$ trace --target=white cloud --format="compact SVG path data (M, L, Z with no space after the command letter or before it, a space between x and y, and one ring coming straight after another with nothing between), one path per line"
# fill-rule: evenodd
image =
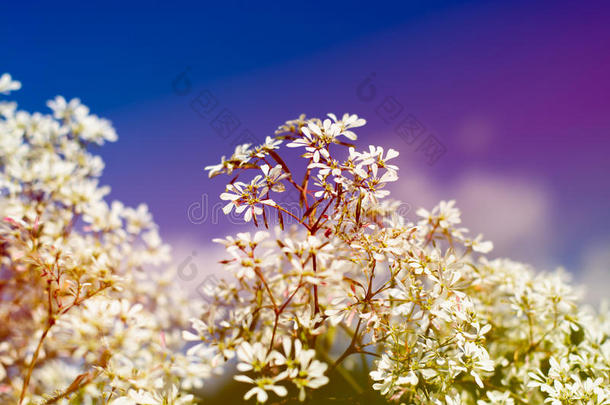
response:
M484 233L486 237L494 242L496 254L516 256L515 259L529 261L539 264L548 261L550 240L552 235L552 220L549 214L552 208L552 200L542 186L530 180L517 178L494 176L486 174L472 172L464 174L456 184L455 193L455 199L462 208L464 224L475 233Z
M225 248L221 245L210 241L204 242L200 242L194 238L190 239L183 237L172 238L170 237L165 240L172 248L172 259L169 265L171 271L175 276L175 280L185 289L185 293L196 296L206 283L214 282L214 278L219 279L224 276L222 267L219 261L227 258Z
M401 169L401 177L399 181L399 189L395 189L393 197L410 203L415 209L419 207L431 208L441 200L456 199L458 208L462 211L463 225L470 229L472 233L483 233L486 239L494 242L493 256L503 256L545 267L551 263L552 218L550 214L553 208L551 195L542 184L533 179L514 176L497 175L475 171L463 172L450 184L444 184L411 168ZM413 209L409 219L414 219Z
M485 153L494 140L496 134L495 127L491 121L481 116L476 116L464 118L459 125L457 131L458 142L455 142L463 152L469 154L474 154Z
M585 289L584 301L593 305L598 305L604 299L610 298L610 241L606 241L594 245L584 252L581 267L581 271L577 273L575 278L578 283L584 285Z

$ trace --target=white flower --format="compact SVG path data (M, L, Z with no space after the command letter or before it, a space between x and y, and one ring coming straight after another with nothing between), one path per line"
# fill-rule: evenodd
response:
M274 150L279 149L279 145L281 145L283 141L279 139L273 138L268 135L265 139L265 143L254 148L252 152L252 156L259 158L264 158L268 155L270 151Z
M299 400L304 402L306 395L306 388L316 389L328 383L329 379L324 374L328 366L327 364L314 359L315 355L315 350L311 349L303 349L302 344L300 340L293 340L285 336L282 342L282 346L284 350L284 355L276 352L275 357L275 363L278 365L286 365L288 368L286 372L291 382L294 383L299 390ZM294 343L294 351L291 349Z
M479 234L475 239L470 242L470 246L472 246L472 250L479 253L489 253L492 249L493 251L493 243L490 241L482 241L483 236ZM466 243L466 246L468 246L468 243Z
M75 119L81 120L89 114L89 110L86 106L82 105L80 99L74 98L68 103L63 96L58 96L53 100L47 101L47 106L52 110L55 118L66 120Z
M12 79L10 74L6 73L5 73L0 76L0 93L7 95L8 94L12 91L21 89L21 83Z
M250 149L251 145L250 143L244 143L236 146L233 154L227 161L225 156L222 156L220 164L207 166L203 169L209 172L209 177L211 178L223 173L232 174L234 170L247 164L256 153Z
M306 394L304 388L309 388L316 389L328 383L329 379L324 374L324 373L328 367L328 365L317 360L312 360L315 354L315 350L308 350L306 351L302 351L296 359L301 367L297 375L292 378L292 382L296 385L299 390L299 400L304 402Z
M192 341L199 342L198 344L188 349L187 355L192 355L206 348L205 342L205 338L209 329L207 325L202 321L198 319L191 319L191 323L192 327L198 333L196 334L189 331L182 331L182 338L186 341Z
M344 135L349 139L353 141L357 139L357 135L352 131L348 129L364 126L366 123L366 119L360 118L355 114L351 115L347 113L344 114L341 120L338 120L335 114L330 113L326 115L328 115L339 127L339 135Z
M260 167L264 175L264 180L267 184L268 189L276 192L282 192L285 190L285 186L280 181L289 177L289 174L283 172L282 166L278 164L272 168L265 164ZM260 193L266 193L267 189L263 189Z
M244 396L244 400L248 400L255 395L258 403L263 403L267 401L269 397L266 391L271 391L281 397L287 396L288 391L284 386L276 385L276 382L283 379L286 375L282 374L274 377L262 377L254 379L244 375L238 375L233 378L237 381L253 384L256 386L246 392Z
M237 366L237 369L242 372L252 371L260 371L265 367L270 364L274 357L273 353L267 354L267 349L259 342L257 342L252 345L247 342L243 342L237 349L237 356L240 361Z
M373 388L379 391L383 395L390 394L394 392L394 386L396 378L393 374L391 370L395 368L395 364L394 363L387 354L383 354L381 358L377 364L377 369L370 372L369 374L371 378L375 381L380 381L373 384Z
M508 391L503 392L495 391L488 391L486 394L489 401L479 400L477 401L477 405L514 405L514 400L510 396L510 392Z
M303 156L307 158L311 158L313 162L320 162L320 157L327 158L330 156L322 137L322 129L315 122L309 122L307 126L301 129L303 136L294 140L285 146L293 148L296 147L305 147L306 151L307 151Z
M465 342L461 348L462 350L462 361L466 369L469 369L472 376L479 387L483 388L484 386L481 378L479 374L481 371L490 372L494 370L494 362L489 357L487 351L473 342Z
M226 161L226 157L222 155L221 159L221 163L220 163L216 165L211 165L205 166L204 170L209 171L209 175L208 173L209 178L212 178L222 173L225 168L229 169L229 166L232 170L232 165L231 165Z
M416 214L424 218L422 223L435 223L442 228L446 229L461 222L459 209L458 211L454 206L456 201L453 200L449 201L442 201L430 212L422 208L417 210Z
M340 163L336 160L332 159L328 159L326 162L322 163L322 162L308 164L308 168L319 168L320 175L325 176L331 174L334 176L340 176L342 171Z
M141 204L135 209L128 207L124 209L122 213L127 221L127 225L126 227L127 231L133 234L138 234L144 229L152 227L152 216L148 210L148 206L145 204Z
M227 192L221 194L220 197L223 200L230 201L223 209L224 214L229 214L235 206L236 213L240 214L245 211L244 220L248 222L257 216L262 214L263 210L260 204L274 207L277 204L270 198L263 199L266 192L266 186L261 181L261 176L256 176L249 185L239 182L227 185Z

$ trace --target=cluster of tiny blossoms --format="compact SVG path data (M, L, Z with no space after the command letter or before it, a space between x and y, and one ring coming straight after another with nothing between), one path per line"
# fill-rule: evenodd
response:
M167 275L157 274L154 278L141 270L167 261L169 249L162 241L146 205L130 208L117 201L108 204L104 199L110 190L97 184L103 168L102 160L88 151L93 146L116 140L117 135L109 122L92 114L77 98L67 102L62 96L48 102L52 115L19 111L15 102L0 101L0 404L187 404L193 399L183 390L199 385L211 370L198 359L197 364L179 351L184 345L180 331L189 325L187 306L179 292L173 291ZM0 93L6 95L22 85L5 74L0 77ZM184 307L182 311L171 311L178 306Z
M78 100L58 97L48 103L52 115L18 111L15 103L0 100L0 404L182 405L195 403L203 382L226 364L236 364L235 381L243 386L244 400L258 403L322 398L332 379L354 390L350 398L377 396L396 403L456 404L610 404L610 318L606 306L598 313L581 305L562 272L540 273L518 262L484 257L494 246L461 226L460 214L452 200L418 212L419 220L412 224L396 213L400 203L389 199L387 185L398 180L398 167L391 162L399 152L374 146L358 150L354 130L366 124L362 118L348 114L320 119L299 118L285 123L261 145L240 144L231 157L207 168L211 177L226 174L232 179L220 197L227 202L223 212L235 212L265 230L215 240L225 246L228 258L221 262L230 276L207 288L209 296L201 311L194 310L166 273L151 273L145 269L167 262L169 253L145 204L134 208L105 200L110 188L98 185L104 162L90 150L118 137L109 122L94 115ZM22 86L6 74L0 76L0 94L6 95ZM291 188L298 196L298 210L284 197ZM299 167L294 152L304 159Z
M370 388L390 401L405 403L454 404L610 404L610 323L605 309L600 316L578 305L578 301L562 273L537 273L525 265L507 260L488 260L485 256L493 247L492 243L470 235L461 225L460 214L453 201L443 202L430 211L419 209L419 221L412 224L396 214L397 202L389 200L386 185L398 179L398 168L390 162L399 152L372 146L360 152L351 142L357 139L353 129L365 125L365 120L347 113L340 119L331 113L325 120L301 117L285 123L261 145L239 145L231 157L207 168L211 177L227 173L232 179L220 197L228 202L224 213L243 213L245 220L267 228L272 215L279 225L268 231L246 232L215 241L224 245L229 257L221 263L230 275L211 290L209 301L184 338L195 343L188 352L218 366L235 357L238 362L236 380L247 385L244 397L261 403L273 398L304 400L334 377L353 385L355 395ZM288 209L281 194L292 187L299 196L300 212ZM305 163L305 169L290 168L286 162L296 162L282 146L298 150ZM364 388L353 373L371 368ZM294 226L284 226L287 217Z

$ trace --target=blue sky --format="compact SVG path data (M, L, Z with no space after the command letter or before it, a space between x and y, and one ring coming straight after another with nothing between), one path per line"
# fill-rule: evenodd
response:
M589 245L610 244L610 217L607 213L610 200L610 128L609 99L610 35L608 27L610 6L602 2L510 2L458 1L292 3L184 2L105 2L103 6L74 2L33 2L3 4L0 36L2 43L2 68L24 84L15 97L23 109L44 110L46 100L58 94L81 98L95 113L112 120L119 134L119 141L100 150L107 164L103 181L113 187L112 197L133 204L148 202L166 238L187 237L204 240L233 231L227 224L193 224L186 215L187 207L209 193L211 201L222 190L222 181L208 181L202 168L229 153L236 134L225 140L214 133L209 123L190 108L191 101L202 91L208 91L241 122L239 131L247 129L260 138L272 132L278 124L303 112L309 115L352 112L365 116L370 124L361 131L363 146L373 142L401 150L401 177L428 190L398 186L394 194L414 204L430 204L432 199L464 197L465 214L488 211L489 227L511 226L493 220L504 217L510 224L535 218L533 228L516 227L509 242L499 244L499 252L519 259L578 267ZM399 102L404 113L412 115L448 149L446 155L431 167L413 146L405 144L377 111L380 101L390 97ZM373 72L378 98L372 103L364 102L356 96L358 85ZM190 83L188 95L177 95L171 85L185 71ZM479 204L468 202L467 189L486 194ZM476 226L485 232L483 220Z

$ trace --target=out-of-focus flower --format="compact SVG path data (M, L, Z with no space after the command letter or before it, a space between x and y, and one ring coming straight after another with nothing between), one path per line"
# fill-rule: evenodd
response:
M13 80L10 74L6 73L5 73L0 76L0 93L3 94L7 95L8 94L12 91L19 90L21 87L21 83L18 81Z

